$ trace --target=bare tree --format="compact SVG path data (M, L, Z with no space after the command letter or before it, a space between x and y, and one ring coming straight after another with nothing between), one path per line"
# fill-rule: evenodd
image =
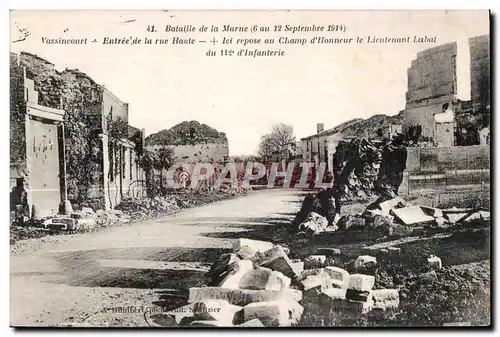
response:
M262 136L259 145L259 155L264 158L275 160L289 160L291 153L295 146L296 138L294 134L293 126L282 123L273 125L271 132Z

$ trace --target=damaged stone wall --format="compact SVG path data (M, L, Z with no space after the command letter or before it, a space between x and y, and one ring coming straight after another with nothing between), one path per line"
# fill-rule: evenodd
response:
M34 88L38 93L38 104L53 108L62 109L66 111L64 124L65 128L65 144L67 163L67 176L68 198L74 202L79 202L88 198L88 190L93 185L98 185L102 178L102 160L100 142L87 126L89 122L89 115L98 110L102 99L99 86L88 76L76 70L66 70L58 73L53 64L35 55L28 53L20 53L20 65L25 67L27 77L34 80Z
M471 100L464 102L458 102L456 110L456 145L460 146L483 145L489 145L490 111L490 78L489 35L474 37L469 39L470 55Z
M421 127L421 131L419 137L416 141L443 142L436 138L440 136L435 127L436 125L434 115L443 113L445 105L450 106L455 99L455 95L457 91L456 66L457 48L457 43L450 43L422 51L417 54L417 58L413 60L411 66L408 70L408 90L406 94L406 106L404 114L404 130L407 135L411 128L417 126Z
M26 164L26 155L25 108L26 110L24 99L24 72L22 67L18 63L18 55L11 53L10 56L10 166L11 188L15 185L15 178L25 176Z
M490 40L489 35L480 36L469 38L470 56L470 66L471 88L471 98L473 105L475 111L483 109L490 105Z

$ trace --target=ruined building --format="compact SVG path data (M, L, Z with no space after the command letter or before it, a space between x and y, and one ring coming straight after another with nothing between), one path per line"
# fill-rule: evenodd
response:
M219 163L223 163L228 160L229 154L229 149L227 137L223 132L219 132L215 129L205 124L202 124L196 121L186 121L176 125L169 129L150 135L146 138L146 144L148 149L154 151L162 148L166 146L172 148L174 152L176 162L191 163L204 162Z
M29 203L37 205L42 203L36 200L36 193L48 193L54 189L60 193L62 184L68 199L74 204L92 207L96 209L111 208L117 205L123 197L139 193L141 188L136 188L144 178L138 163L138 157L143 147L143 136L144 132L128 125L128 104L121 101L106 88L94 82L88 75L76 70L57 71L52 63L30 53L23 53L19 55L11 54L11 147L24 148L36 134L33 128L26 129L24 134L29 138L23 143L16 129L21 127L12 119L20 114L19 110L20 92L28 91L28 100L58 115L58 122L63 122L58 134L63 135L65 151L56 159L65 158L66 175L62 170L48 169L41 156L32 156L33 166L45 165L38 176L29 179L29 192L32 196ZM23 150L15 150L11 156L11 167L16 166L22 156ZM54 128L44 128L41 137L53 145L55 140L49 140ZM20 169L11 170L11 177L16 177L22 174ZM61 182L56 189L52 175L56 175ZM17 80L22 72L31 82ZM30 95L25 83L32 85L34 94ZM45 202L56 204L54 197L47 197ZM52 146L53 151L62 151L62 146ZM52 204L49 212L58 213ZM31 173L23 173L28 177ZM29 153L30 147L25 148Z
M456 42L450 43L420 51L408 70L408 89L406 95L406 106L404 114L404 130L407 136L419 144L438 147L454 146L477 145L481 144L481 134L489 133L490 85L489 35L470 38L468 42L469 50L460 50L460 52L470 54L470 62L468 71L470 75L470 83L465 83L465 78L457 78L457 56L460 56ZM459 87L470 85L470 100L463 100L458 97Z
M60 202L66 198L65 189L64 127L63 122L65 114L64 110L54 108L39 104L39 95L35 89L33 80L27 77L26 69L19 64L19 58L11 53L10 62L10 122L11 126L10 133L10 189L21 186L27 192L28 206L35 205L40 217L58 213ZM11 200L11 206L20 204L22 200ZM10 198L19 199L19 194L12 193Z
M405 131L413 140L421 142L428 142L437 146L449 146L454 145L454 104L456 100L457 86L457 66L456 62L457 52L457 43L450 43L441 46L435 47L419 52L408 70L408 89L406 95L406 106L404 116L404 125Z
M378 140L389 139L398 134L402 133L402 112L394 116L376 115L366 119L354 119L339 125L333 128L325 130L323 123L317 123L317 133L307 137L302 138L302 159L309 162L314 162L317 166L322 162L326 163L326 168L333 168L333 159L337 146L341 141L350 140L356 138L362 138L372 140Z

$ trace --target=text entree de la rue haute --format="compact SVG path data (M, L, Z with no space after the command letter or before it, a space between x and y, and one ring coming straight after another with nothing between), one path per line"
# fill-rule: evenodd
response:
M106 36L100 39L55 37L42 37L42 44L85 44L120 45L136 45L140 44L151 45L191 45L205 43L233 45L241 45L245 46L266 44L295 45L316 44L340 44L363 43L393 43L397 44L412 43L436 43L436 36L358 36L351 37L343 35L348 29L344 24L318 25L278 25L262 26L257 25L247 26L224 25L220 26L212 25L202 25L198 27L191 25L184 25L180 26L168 25L163 29L164 33L187 34L192 33L235 33L237 36L218 36L212 34L213 39L211 40L200 37L196 38L183 36L163 37L152 36L151 34L162 32L157 30L155 25L147 25L146 30L149 36L142 37L134 36ZM297 36L302 33L327 33L327 36ZM262 38L258 33L276 33ZM242 33L248 33L248 36L241 36Z
M351 44L355 43L380 44L384 44L437 43L437 36L423 36L413 35L415 36L407 36L393 37L385 36L381 37L377 36L363 36L332 38L320 36L309 38L300 37L294 38L287 37L271 38L244 38L222 37L221 41L212 40L214 41L199 40L192 38L185 38L176 36L171 38L151 38L147 37L141 38L136 36L122 37L104 37L99 42L97 39L91 40L87 38L61 38L63 37L54 38L42 37L42 43L47 44L62 45L84 45L94 43L99 43L103 45L137 45L141 44L148 45L191 45L211 42L213 43L244 45L242 46L268 44L293 45L320 44Z

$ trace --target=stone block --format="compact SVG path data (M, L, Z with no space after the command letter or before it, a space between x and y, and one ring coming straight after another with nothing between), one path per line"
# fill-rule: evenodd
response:
M296 302L300 302L302 300L303 296L303 295L302 291L295 289L288 288L281 291L282 295L281 298L289 298L295 300Z
M363 268L370 269L375 267L377 263L376 257L375 257L368 255L363 255L361 256L360 256L356 259L354 264L354 268L357 269Z
M238 289L240 286L240 282L244 275L253 270L253 262L250 260L239 260L229 265L229 271L226 276L219 285L219 286L223 288Z
M61 216L58 216L48 219L43 222L43 226L46 228L53 229L68 230L72 230L76 228L76 219L69 217Z
M254 257L257 252L256 250L249 246L244 246L234 253L242 260L246 259L250 259Z
M362 217L359 215L345 215L339 222L339 227L344 229L347 230L357 230L364 229L366 220Z
M256 328L265 327L263 323L257 318L256 318L245 322L237 326L240 327L247 327Z
M412 206L408 207L396 209L393 209L390 211L392 215L400 221L405 225L409 226L413 225L429 223L434 221L434 217L426 214L424 212L419 206Z
M208 299L198 302L193 305L193 309L194 319L196 321L208 320L209 321L215 320L220 322L226 325L232 325L235 321L235 317L236 313L242 309L242 307L230 304L227 300L213 299Z
M316 275L312 275L308 276L300 282L302 286L304 291L307 291L313 289L317 289L320 291L322 291L326 289L330 289L332 286L332 280L326 272L322 271L320 273Z
M273 301L253 303L246 305L243 309L245 321L251 320L257 318L267 327L292 326L290 325L298 323L303 312L303 307L298 303L292 300L281 300L277 301Z
M259 252L263 253L269 250L275 246L270 242L241 238L236 240L233 244L233 252L235 252L239 251L242 247L247 246L253 250L257 252Z
M333 266L329 266L324 269L327 274L329 275L332 280L337 280L347 285L350 275L347 271L341 268Z
M348 289L356 290L361 292L366 291L371 291L375 283L375 277L371 275L357 274L351 274L349 278Z
M406 206L406 201L400 197L395 197L395 198L379 203L378 208L379 209L381 210L383 214L388 215L391 209L400 208L402 208Z
M314 212L311 212L304 222L301 223L298 227L298 231L303 231L312 235L319 233L325 230L325 229L328 225L328 222L326 218Z
M265 268L260 267L256 269L252 269L242 276L239 283L239 289L245 289L262 290L279 291L287 288L290 286L291 280L280 272Z
M397 309L399 306L399 294L398 290L394 289L381 289L377 290L373 290L372 293L374 304L372 308L384 311L393 309Z
M427 260L429 267L434 270L438 270L442 268L442 262L440 258L436 256L430 256Z
M293 268L295 267L284 251L282 247L276 246L271 249L265 252L260 260L258 264L262 267L268 268L282 273L286 276L292 279L296 278L298 275L297 270Z
M194 287L189 289L188 303L194 303L209 299L221 299L226 300L231 304L240 306L244 306L249 303L265 301L272 301L284 297L284 295L289 295L282 292L262 290L231 289L218 287Z

